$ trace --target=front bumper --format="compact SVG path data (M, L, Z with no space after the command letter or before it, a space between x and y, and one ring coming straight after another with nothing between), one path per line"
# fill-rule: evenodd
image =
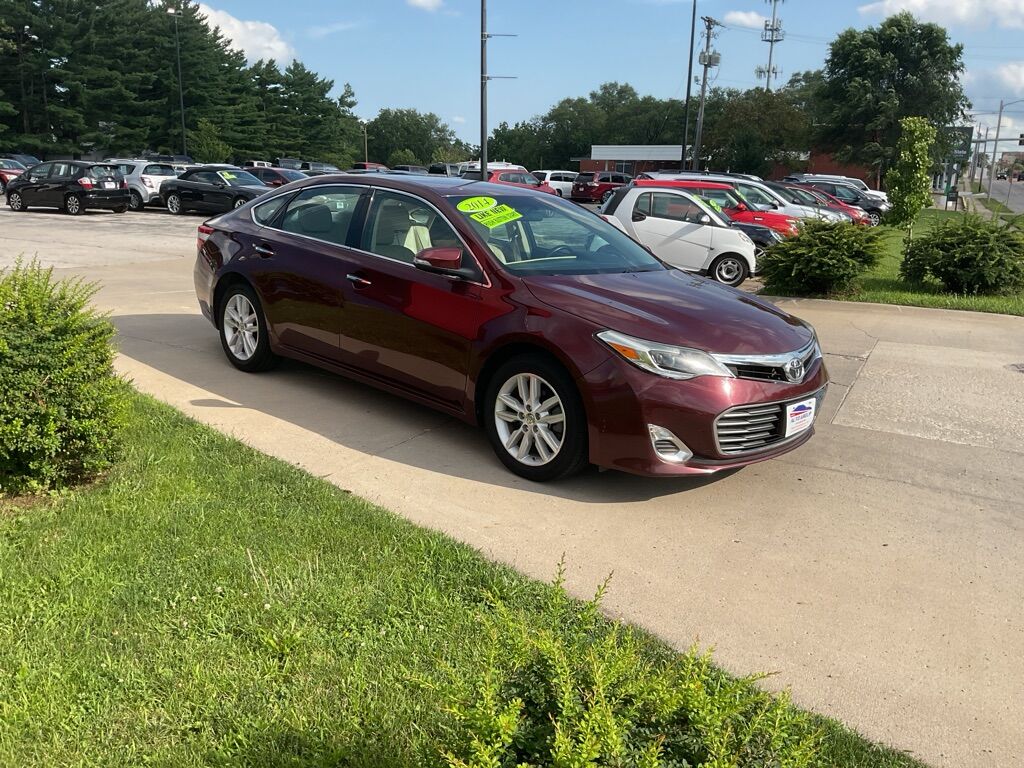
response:
M828 376L822 359L815 359L802 383L792 383L706 376L684 381L668 379L642 371L623 361L612 358L583 377L581 389L585 394L589 426L590 460L595 464L636 474L653 476L706 474L747 465L780 456L806 443L814 432L813 427L791 438L779 440L758 450L730 455L721 450L716 439L716 421L721 414L735 407L759 404L785 404L816 397L818 414L827 387ZM684 462L667 461L655 452L648 425L654 425L670 431L693 452L693 456Z

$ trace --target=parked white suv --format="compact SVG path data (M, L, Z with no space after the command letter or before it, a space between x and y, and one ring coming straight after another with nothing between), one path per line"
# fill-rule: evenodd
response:
M542 183L546 183L553 188L558 196L567 198L571 197L573 183L579 173L573 171L559 170L538 170L531 173Z
M129 208L133 211L140 211L147 205L155 203L162 203L160 188L165 180L177 178L177 173L174 166L170 163L154 162L142 159L113 159L105 161L117 166L122 174L129 189Z
M650 249L658 258L679 269L704 274L721 283L736 287L758 270L754 242L741 230L731 227L727 220L697 197L680 189L625 186L615 190L600 211L599 215Z

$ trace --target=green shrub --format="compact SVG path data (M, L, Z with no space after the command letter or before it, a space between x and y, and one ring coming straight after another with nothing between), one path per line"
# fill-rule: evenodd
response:
M960 294L987 294L1010 293L1024 289L1024 232L977 216L966 216L942 224L916 239L908 248L900 268L901 277L911 282L921 283L930 278L936 279L949 291Z
M37 492L57 488L92 477L109 465L116 453L126 406L125 386L113 373L112 324L88 305L96 289L77 280L54 281L51 270L20 262L0 275L0 492L9 493Z
M788 295L818 295L849 291L854 285L856 278L879 262L884 253L879 230L847 223L835 223L808 221L803 224L799 233L773 246L761 260L760 271L765 280L767 292Z
M708 655L692 651L675 657L652 649L650 640L633 629L602 620L598 609L603 587L594 600L582 605L569 599L558 582L539 622L494 600L492 614L484 620L491 637L490 650L481 676L462 680L453 672L448 698L453 727L443 755L451 768L518 768L522 766L565 768L608 766L647 768L738 768L742 766L797 768L810 765L818 754L820 736L808 716L792 707L786 696L773 696L756 688L754 679L733 680L714 668Z

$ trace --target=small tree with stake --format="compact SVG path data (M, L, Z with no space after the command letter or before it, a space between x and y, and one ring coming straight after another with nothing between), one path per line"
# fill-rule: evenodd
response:
M914 222L919 212L931 204L931 188L932 148L936 139L936 129L924 117L907 117L900 121L901 133L897 146L897 158L895 164L887 173L885 179L889 197L892 207L887 216L888 223L898 227L906 227L908 234L908 243L912 241Z

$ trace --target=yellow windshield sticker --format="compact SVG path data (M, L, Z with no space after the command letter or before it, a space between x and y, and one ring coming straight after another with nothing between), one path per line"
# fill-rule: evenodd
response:
M475 220L489 229L493 229L499 226L521 218L522 214L504 203L488 210L470 214L470 218Z
M465 199L457 204L457 208L460 212L471 213L489 210L497 206L497 202L493 197L480 196Z
M229 172L222 172L221 175L225 180L231 180L236 178L238 177L234 174Z

